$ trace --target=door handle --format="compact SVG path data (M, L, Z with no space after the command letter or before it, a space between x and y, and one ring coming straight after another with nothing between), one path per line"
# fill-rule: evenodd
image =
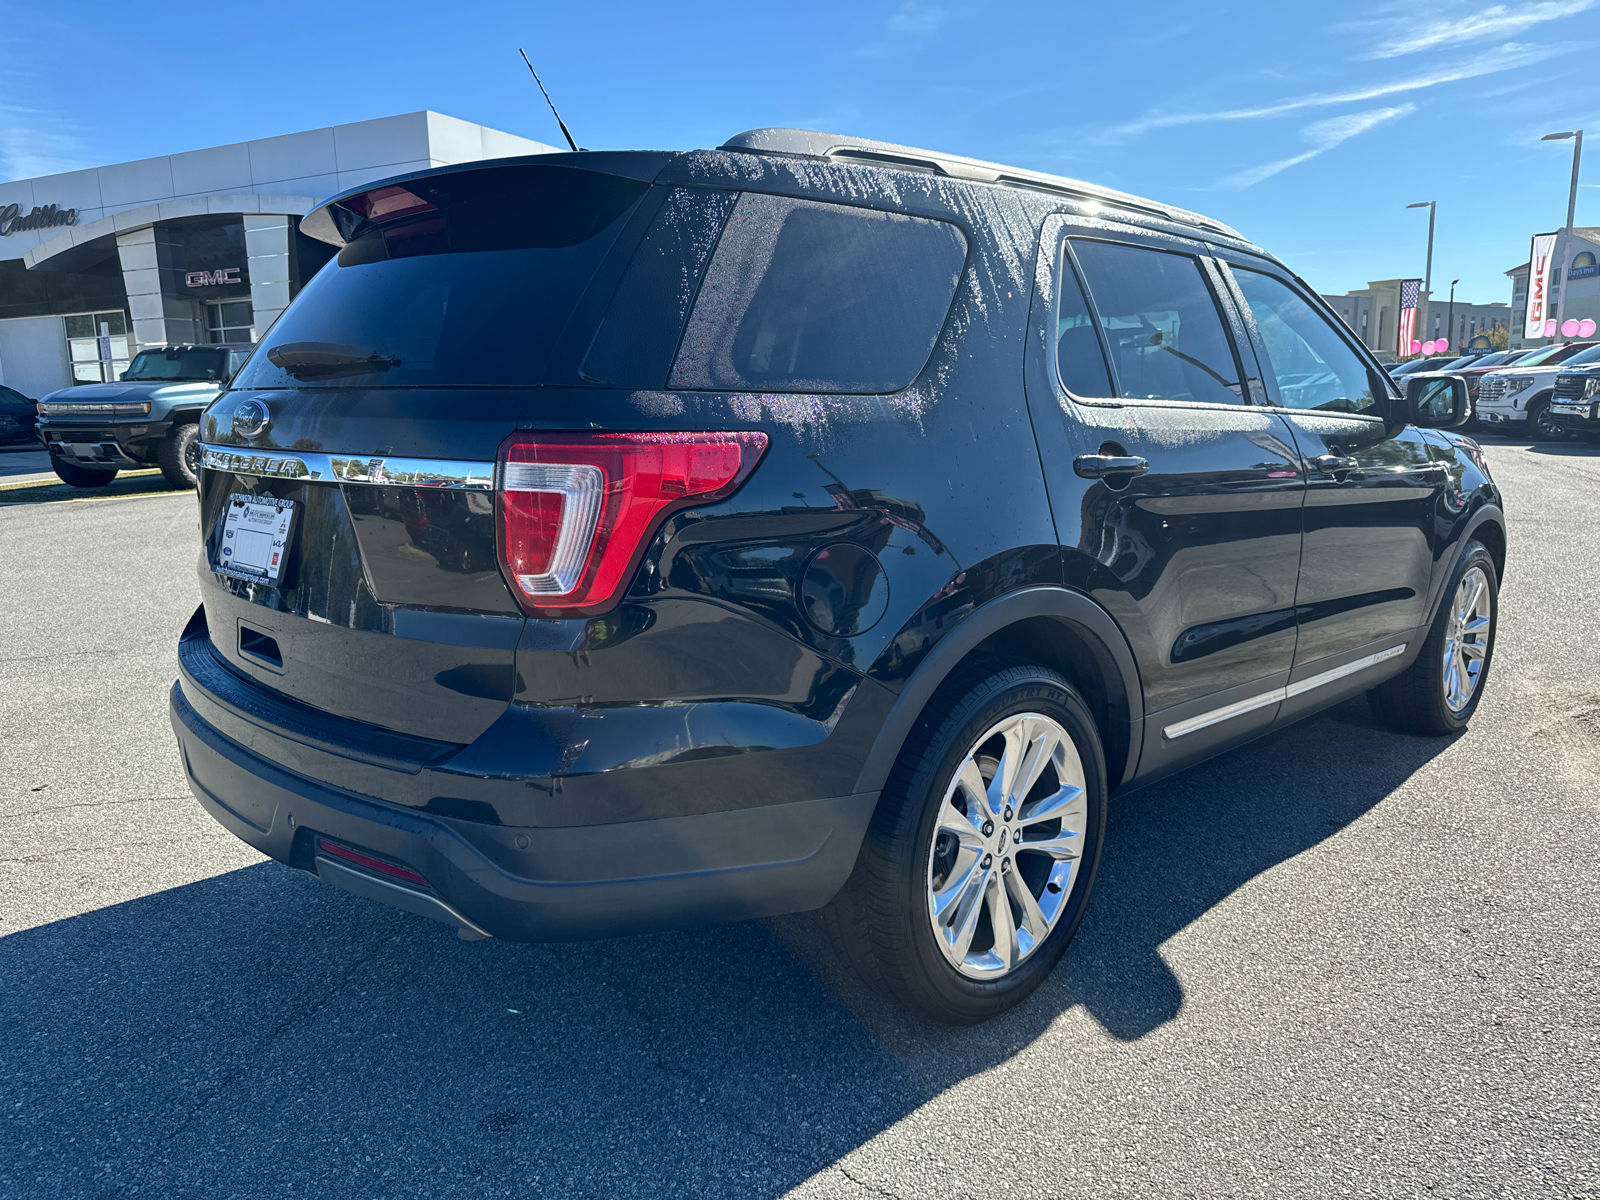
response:
M1072 463L1076 474L1083 478L1096 479L1112 475L1138 476L1147 472L1149 468L1147 459L1137 456L1119 456L1099 454L1078 455Z
M1358 460L1353 457L1326 454L1310 458L1310 463L1318 472L1326 474L1333 474L1352 471L1357 469L1359 465Z

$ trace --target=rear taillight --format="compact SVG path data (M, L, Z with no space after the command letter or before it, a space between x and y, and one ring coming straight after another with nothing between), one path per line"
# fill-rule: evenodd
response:
M613 608L628 586L651 537L671 512L724 499L735 491L754 468L769 443L765 433L522 433L513 435L500 448L497 470L499 552L506 578L526 613L543 616L590 616Z

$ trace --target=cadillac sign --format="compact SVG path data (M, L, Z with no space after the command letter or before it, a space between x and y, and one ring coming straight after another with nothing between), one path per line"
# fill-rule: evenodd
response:
M53 204L35 207L28 213L24 214L20 205L14 203L0 207L0 236L8 236L16 232L77 225L80 213L74 208L61 209Z

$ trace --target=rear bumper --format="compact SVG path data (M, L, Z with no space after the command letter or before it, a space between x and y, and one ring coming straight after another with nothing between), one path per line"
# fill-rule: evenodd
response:
M603 937L808 910L828 903L849 876L878 795L870 793L685 816L584 826L518 827L440 817L346 791L285 770L222 734L203 719L175 682L169 709L190 787L204 808L235 836L275 859L319 874L330 883L398 907L510 940L559 941ZM428 888L414 887L318 854L320 838L333 839L408 868L425 878Z

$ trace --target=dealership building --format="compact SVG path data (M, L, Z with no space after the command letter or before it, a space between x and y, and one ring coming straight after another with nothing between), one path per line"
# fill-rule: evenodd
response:
M1564 251L1558 236L1555 252L1564 254L1569 262L1564 270L1558 263L1551 271L1548 311L1553 318L1564 290L1568 292L1562 314L1564 320L1589 318L1600 322L1600 227L1575 227ZM1513 329L1510 344L1512 348L1531 347L1549 344L1554 339L1525 336L1525 318L1527 310L1530 264L1526 262L1505 272L1512 284Z
M299 232L299 219L329 196L372 180L420 169L475 160L554 151L555 147L439 114L425 111L0 184L0 383L33 398L73 383L114 380L141 348L179 343L250 342L271 325L303 283L332 255L332 248Z

